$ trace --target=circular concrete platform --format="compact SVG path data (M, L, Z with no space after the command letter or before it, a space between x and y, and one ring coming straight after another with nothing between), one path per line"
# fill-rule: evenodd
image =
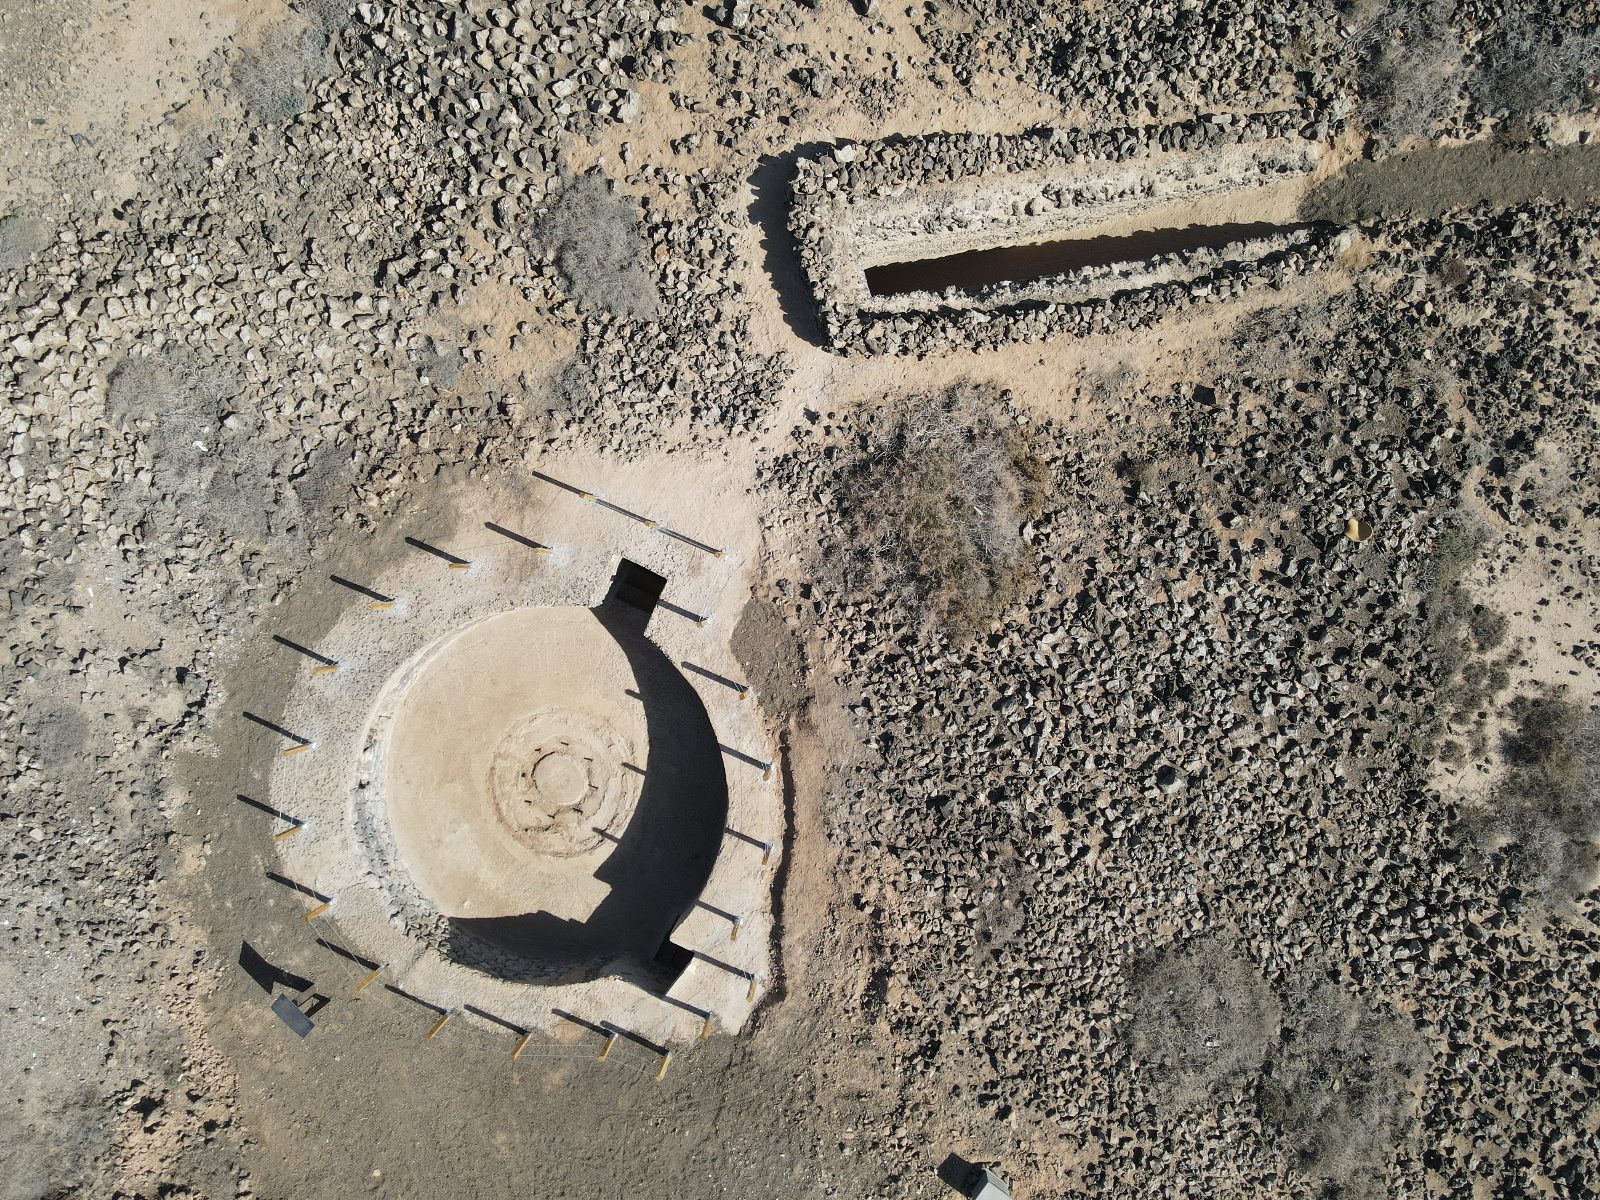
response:
M560 977L645 966L703 887L720 843L726 814L726 785L716 740L699 697L651 641L606 609L519 609L468 625L437 641L409 664L394 683L375 782L400 865L425 903L451 923L445 951L484 970L513 954L515 975Z
M592 875L627 827L637 801L648 732L627 654L594 613L581 608L514 611L470 626L428 649L398 701L384 751L383 799L403 865L421 892L445 916L459 918L504 917L537 910L582 920L608 891Z
M370 985L416 1001L419 1021L449 1012L508 1037L536 1031L567 1042L613 1026L656 1046L698 1042L710 1012L719 1031L743 1030L773 977L773 881L782 867L785 793L778 746L727 640L749 595L751 562L734 548L760 541L736 506L718 506L693 539L666 534L546 480L531 495L418 526L384 565L343 565L321 598L341 611L334 624L267 645L292 672L279 722L308 741L286 752L274 736L265 799L277 813L271 842L286 903L302 905L318 940ZM567 465L574 477L604 478L611 498L632 512L656 511L660 498L619 466ZM625 564L668 580L665 599L649 614L617 585ZM421 544L448 548L468 569L450 569ZM297 644L316 648L311 666Z

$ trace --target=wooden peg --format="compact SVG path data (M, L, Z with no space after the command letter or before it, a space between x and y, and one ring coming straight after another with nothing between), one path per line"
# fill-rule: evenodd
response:
M704 1044L710 1037L713 1029L714 1019L713 1014L707 1012L704 1019L698 1040L700 1044Z
M753 1003L756 997L759 976L752 974L749 977L749 982L747 990L747 1003Z
M302 920L308 923L325 913L332 907L332 900L321 902L303 915Z
M730 941L737 941L742 927L743 921L743 917L736 917L733 919L730 936Z
M657 1083L663 1081L669 1069L673 1053L669 1050L663 1053L659 1067L655 1077Z
M298 833L305 827L303 822L294 824L285 829L275 832L272 836L275 842L284 840Z
M606 1061L613 1048L617 1043L620 1037L619 1033L615 1031L609 1031L606 1041L597 1058L597 1061Z
M531 1039L533 1033L529 1032L523 1035L510 1055L510 1061L515 1062L521 1055Z
M452 1015L451 1011L446 1011L434 1024L427 1035L427 1039L431 1040L440 1032Z
M368 973L357 985L355 989L355 994L359 995L376 980L381 974L384 968L380 965Z
M391 600L377 600L369 603L368 608L372 611L386 611L395 608L395 601Z
M291 757L308 751L313 748L313 743L305 742L283 749L280 753L280 757Z
M312 677L321 677L335 673L339 668L339 663L329 663L319 665L311 669L310 673Z
M468 562L462 562L452 561L448 563L448 569L455 571L467 571L471 564Z

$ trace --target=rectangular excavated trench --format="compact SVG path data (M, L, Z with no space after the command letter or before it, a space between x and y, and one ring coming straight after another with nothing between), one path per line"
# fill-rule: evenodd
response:
M788 224L823 338L843 352L921 354L1147 326L1191 304L1225 301L1258 290L1282 290L1293 277L1325 268L1346 245L1340 227L1302 209L1327 164L1329 142L1302 134L1302 114L1269 113L1199 118L1181 125L1110 130L1031 130L1015 135L947 134L810 148L796 157Z
M865 269L867 287L873 297L889 297L921 292L939 293L951 288L973 290L998 284L1021 284L1089 267L1145 262L1158 256L1204 249L1221 250L1230 245L1325 227L1315 223L1283 224L1260 221L1191 225L1144 229L1123 234L1080 237L1030 244L984 248L930 258L883 264Z

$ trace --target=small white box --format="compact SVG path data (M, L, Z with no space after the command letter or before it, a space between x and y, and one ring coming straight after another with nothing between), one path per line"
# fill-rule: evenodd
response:
M1011 1200L1011 1194L1006 1184L987 1167L980 1167L977 1172L975 1179L968 1193L970 1200Z

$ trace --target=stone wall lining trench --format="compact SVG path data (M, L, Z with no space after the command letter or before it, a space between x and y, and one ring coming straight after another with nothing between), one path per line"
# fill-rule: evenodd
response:
M1330 261L1343 242L1337 226L1298 221L1298 208L1319 174L1329 145L1326 125L1288 113L1203 118L1181 125L1104 131L1036 130L1012 136L946 135L829 147L798 158L791 188L790 230L829 345L843 353L924 353L1147 325L1182 306L1273 285ZM873 288L868 279L893 264L924 263L976 253L1210 225L1238 227L1238 236L1154 245L1145 257L1091 256L1042 273L1023 271L962 286Z

